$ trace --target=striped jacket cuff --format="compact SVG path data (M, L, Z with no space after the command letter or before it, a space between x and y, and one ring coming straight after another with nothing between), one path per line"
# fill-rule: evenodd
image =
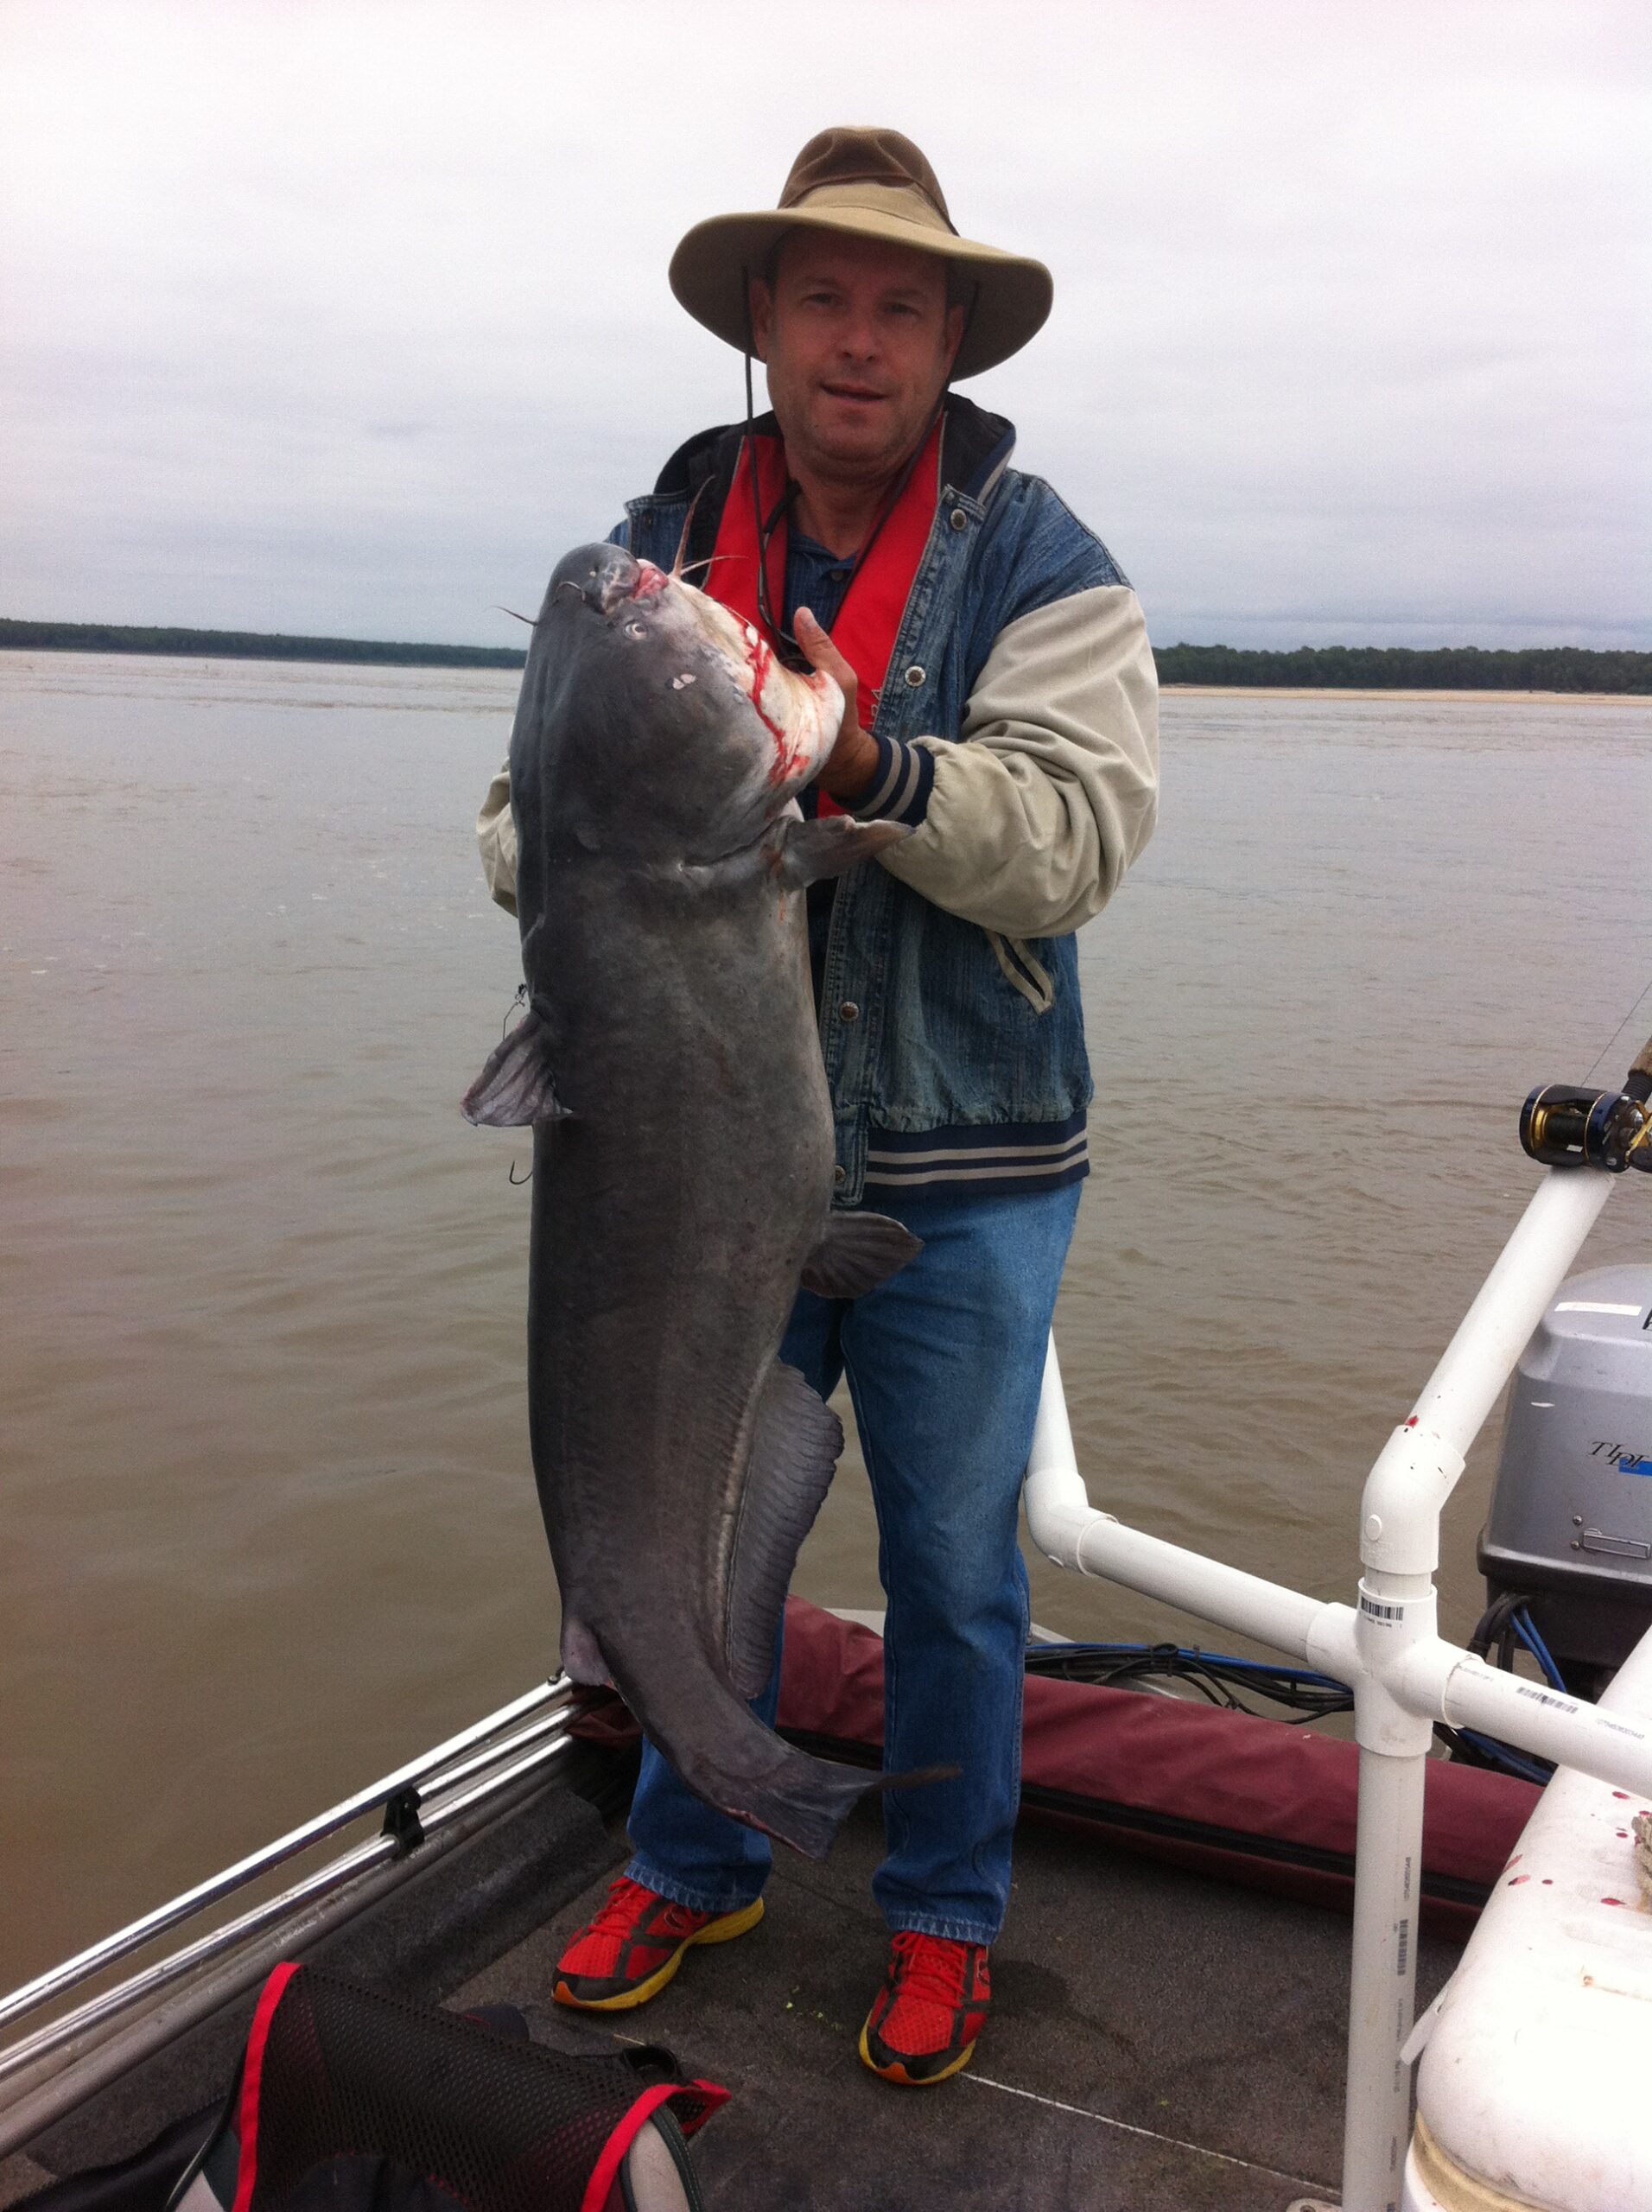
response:
M924 821L933 785L935 768L934 755L925 747L874 734L879 759L867 792L852 809L858 819L894 820L915 827Z
M1082 1179L1089 1173L1086 1111L1081 1109L1061 1123L969 1125L912 1133L871 1128L865 1176L867 1188L991 1192L1032 1191L1058 1187Z

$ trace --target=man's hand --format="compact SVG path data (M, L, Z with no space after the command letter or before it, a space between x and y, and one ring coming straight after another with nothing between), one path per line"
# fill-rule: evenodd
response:
M842 690L845 702L842 721L832 750L815 781L843 805L852 805L869 787L878 760L877 747L861 722L858 708L858 680L855 672L809 609L799 608L795 618L794 632L798 645L815 670L830 675Z

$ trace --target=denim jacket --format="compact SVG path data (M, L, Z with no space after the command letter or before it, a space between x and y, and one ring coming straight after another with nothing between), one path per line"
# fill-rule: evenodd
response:
M941 452L942 490L872 722L881 760L865 811L918 823L906 842L842 877L833 905L820 1001L820 1035L836 1122L838 1203L857 1205L866 1186L1023 1188L1071 1179L1085 1171L1083 1116L1091 1095L1073 931L1103 905L1151 833L1156 796L1156 690L1152 657L1135 596L1104 546L1040 480L1009 468L1012 426L951 394ZM696 437L671 458L653 494L630 502L620 536L634 554L670 568L690 514L689 557L710 553L743 434L734 425ZM497 779L478 828L493 894L510 905L515 869L506 784Z

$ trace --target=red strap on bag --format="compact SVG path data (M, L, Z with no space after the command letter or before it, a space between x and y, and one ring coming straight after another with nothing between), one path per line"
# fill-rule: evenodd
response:
M652 2086L643 2092L608 2139L588 2183L581 2212L608 2212L622 2164L644 2124L664 2106L670 2104L684 2136L690 2135L728 2100L729 2093L717 2085L697 2079L688 2088L665 2083Z
M264 2060L274 2017L287 1986L300 1968L295 1962L284 1962L273 1968L260 1995L249 2036L244 2061L238 2129L240 2153L233 2212L248 2212L256 2183L257 2124Z

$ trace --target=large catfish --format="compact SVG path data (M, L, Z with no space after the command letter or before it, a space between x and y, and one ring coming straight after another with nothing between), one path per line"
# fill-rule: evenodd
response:
M464 1103L473 1122L535 1127L529 1327L531 1453L563 1605L562 1665L577 1682L613 1682L687 1783L709 1804L819 1857L872 1777L790 1748L747 1709L767 1677L794 1558L827 1490L842 1441L837 1418L777 1352L799 1282L837 1297L866 1292L921 1248L899 1224L872 1214L832 1212L834 1129L811 1003L804 888L907 835L900 824L802 817L794 799L830 750L843 703L829 677L791 675L750 626L708 596L609 543L570 552L553 574L528 656L510 753L527 1014L491 1058Z

